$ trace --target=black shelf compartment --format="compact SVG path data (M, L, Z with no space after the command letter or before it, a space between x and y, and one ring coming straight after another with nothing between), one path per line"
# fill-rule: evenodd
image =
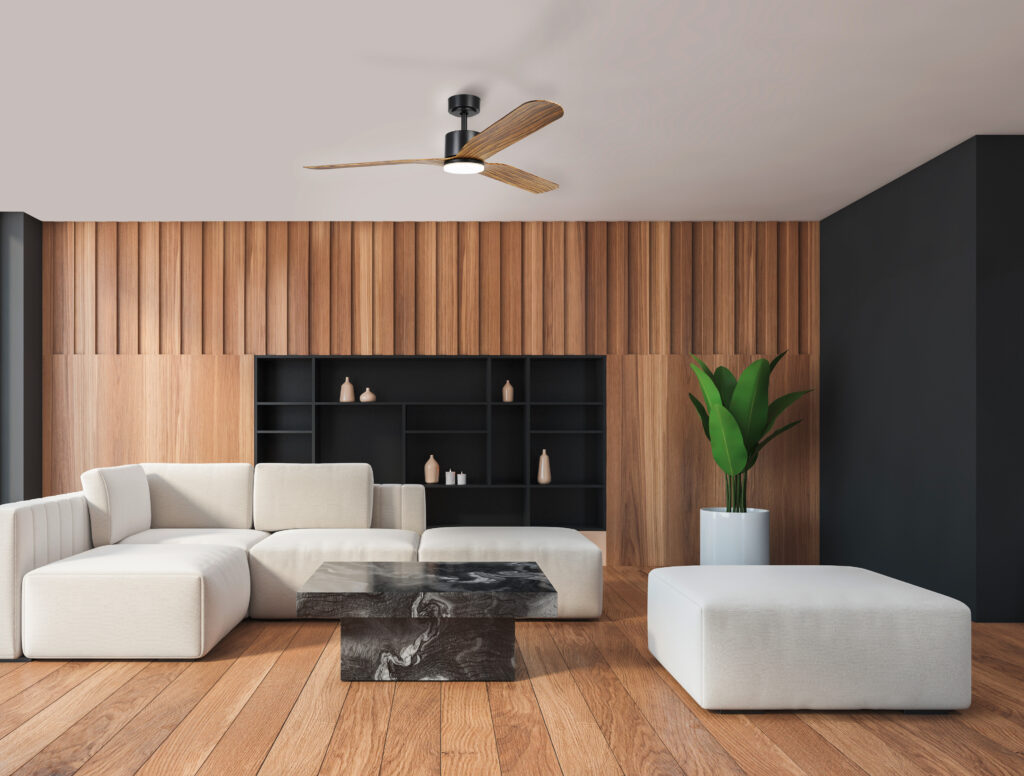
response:
M290 463L313 463L312 449L313 435L308 431L291 432L257 431L256 438L256 461L261 462Z
M373 469L375 481L381 483L396 483L405 481L402 466L402 408L398 406L367 404L316 406L315 463L328 463L367 462Z
M309 357L276 357L271 359L257 358L255 374L256 387L255 394L258 403L307 403L312 400L313 362Z
M407 435L405 441L405 467L404 478L396 480L411 483L422 483L424 479L424 465L432 453L440 467L440 478L443 483L446 471L465 472L469 483L476 484L488 484L487 473L487 441L486 434L475 434L417 434Z
M526 410L524 405L510 404L500 404L491 407L491 431L489 439L489 446L491 470L491 482L496 485L501 484L521 484L526 481L525 442L524 429Z
M485 402L485 387L487 360L483 357L443 357L370 356L366 357L317 357L316 362L316 398L317 402L336 401L345 378L349 377L354 386L357 399L368 386L380 402L418 403L447 402L458 404L465 402Z
M256 407L256 427L260 433L271 431L286 432L312 432L313 425L312 408L309 403L303 404L261 404Z
M603 436L599 434L554 432L531 432L530 437L531 482L535 484L537 463L543 450L546 449L551 461L552 483L559 485L584 485L603 486L605 477L605 456Z
M530 525L568 527L580 530L604 530L605 522L605 497L603 487L593 487L536 485L529 488Z
M605 409L603 404L584 405L580 404L551 405L533 404L531 408L531 431L537 432L548 431L588 431L603 432L605 425Z
M493 526L527 525L527 488L514 486L491 486L474 488L469 486L447 486L427 487L426 496L428 527L464 525Z
M596 406L604 403L605 389L605 371L603 359L587 357L533 357L530 362L529 399L530 403L547 403L552 402L577 404L585 402L594 402Z
M487 433L487 406L482 404L408 404L406 411L406 431L412 433L427 430L457 431L461 432L474 431Z

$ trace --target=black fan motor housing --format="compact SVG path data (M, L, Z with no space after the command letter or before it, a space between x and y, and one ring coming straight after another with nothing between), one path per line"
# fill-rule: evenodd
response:
M448 97L448 111L451 115L461 117L461 129L445 133L445 158L455 156L468 141L478 133L467 128L467 119L478 114L480 110L480 99L477 95L467 94L458 94Z

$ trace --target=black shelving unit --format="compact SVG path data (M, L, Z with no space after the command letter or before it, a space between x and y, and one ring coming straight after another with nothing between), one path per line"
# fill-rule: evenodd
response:
M431 527L445 525L536 525L605 530L605 365L603 356L257 356L255 374L255 462L370 462L377 482L423 483L423 465L432 453L444 470L466 471L468 486L427 485L428 520ZM379 400L372 403L339 403L340 385L348 376L358 395L369 385ZM541 450L546 448L552 460L553 482L547 485L536 484L536 467ZM507 378L515 387L515 402L501 402L501 390Z

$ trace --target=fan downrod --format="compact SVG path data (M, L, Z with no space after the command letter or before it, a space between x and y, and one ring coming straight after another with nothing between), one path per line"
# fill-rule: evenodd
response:
M456 155L469 140L478 133L468 129L468 118L477 115L480 110L480 97L472 94L458 94L448 97L448 113L461 118L461 128L445 134L445 151L444 156L448 158Z

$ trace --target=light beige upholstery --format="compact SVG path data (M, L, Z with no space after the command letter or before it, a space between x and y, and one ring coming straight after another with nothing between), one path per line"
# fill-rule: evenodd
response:
M301 464L263 463L255 467L253 500L254 526L257 530L274 531L293 529L334 528L369 528L371 524L373 489L373 476L371 467L367 464L354 463L336 464Z
M40 567L27 574L23 583L23 650L30 658L113 659L193 659L201 657L247 615L250 585L246 553L237 547L207 545L116 545L101 547Z
M83 473L80 478L85 496L88 501L93 545L98 546L117 543L122 539L151 527L151 507L149 487L145 472L140 465L130 465L92 469Z
M425 489L423 485L415 484L374 484L373 489L372 528L391 528L409 530L421 533L426 529L426 514Z
M253 466L247 463L143 463L142 467L146 474L150 490L152 525L154 529L197 528L211 529L215 528L252 529Z
M459 562L472 561L533 561L539 565L558 593L558 618L595 618L600 616L603 608L602 550L575 530L555 527L494 527L472 526L427 529L421 537L418 560Z
M8 504L0 506L0 659L15 659L21 656L21 610L23 577L33 569L89 549L91 544L88 506L84 494L79 492Z
M249 555L252 585L251 617L264 619L288 619L296 617L296 592L324 561L416 561L420 536L411 530L376 529L297 529L278 532L253 547Z
M152 529L135 534L122 540L120 545L139 544L206 544L232 546L248 551L250 548L270 535L266 532L249 529L216 529L204 528L190 529L186 528L176 529Z

